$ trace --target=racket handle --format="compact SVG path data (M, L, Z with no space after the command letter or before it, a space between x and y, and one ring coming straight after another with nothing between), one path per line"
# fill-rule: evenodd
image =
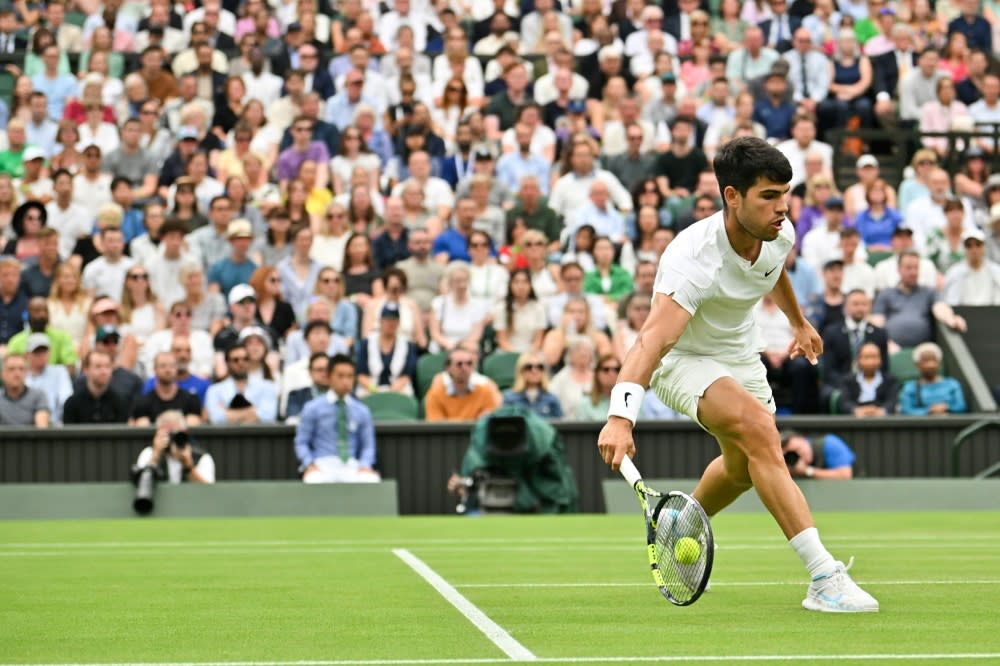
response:
M635 466L630 457L627 454L622 460L619 471L629 484L634 487L642 478L640 473Z

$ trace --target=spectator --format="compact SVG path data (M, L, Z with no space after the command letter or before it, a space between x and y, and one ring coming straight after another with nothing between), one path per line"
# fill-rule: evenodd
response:
M844 202L840 197L831 197L825 202L823 225L812 228L804 237L802 241L802 258L814 266L823 266L829 261L840 254L839 249L841 232L845 225Z
M84 374L77 380L74 393L66 400L63 409L63 422L67 425L79 424L126 423L129 417L129 396L137 394L124 394L115 390L113 372L114 374L113 356L106 351L96 348L87 354L83 366Z
M321 141L313 141L313 131L314 121L306 116L299 116L294 121L291 128L293 141L289 147L282 151L278 158L276 172L280 187L285 192L290 181L298 176L301 165L308 160L314 162L317 168L316 187L326 187L329 182L329 165L330 158L326 145Z
M204 403L206 392L211 383L208 379L191 373L189 368L192 360L192 348L190 339L182 335L176 335L171 340L169 350L173 356L176 363L176 384L182 390L196 395L200 405ZM142 388L143 395L154 389L157 381L155 376L147 379Z
M731 81L735 80L748 81L767 75L773 65L780 57L777 51L765 46L765 35L759 26L747 26L743 34L742 47L734 50L728 55L725 75L727 79Z
M187 424L193 426L202 424L202 404L197 394L181 388L178 382L178 363L172 352L160 352L154 357L153 376L153 388L137 398L132 408L130 424L137 426L148 426L157 420L161 414L169 410L175 410L182 413Z
M547 159L532 150L533 137L536 129L524 123L520 123L506 133L505 137L512 134L516 143L516 148L512 148L499 158L496 165L496 176L511 192L518 193L522 180L526 177L531 176L535 177L544 194L548 194L548 185L550 181L551 159ZM552 139L554 148L554 135Z
M351 394L355 383L354 363L349 356L335 355L329 361L329 393L306 404L295 433L295 451L305 483L354 482L377 482L381 478L374 469L376 454L373 420L369 409Z
M631 292L633 288L633 280L630 273L614 262L615 252L615 246L608 237L599 237L594 240L593 254L595 265L594 270L586 274L584 282L584 292L603 296L607 302L616 302Z
M764 88L765 96L755 103L752 121L764 127L766 135L769 140L783 141L791 136L791 123L796 110L788 98L788 84L786 78L786 73L782 70L772 70L765 75L764 82Z
M879 417L895 413L897 400L899 395L899 383L891 373L883 369L885 364L879 345L873 342L863 343L858 350L855 365L857 369L853 375L849 374L842 380L838 411L858 417Z
M858 158L855 164L855 173L857 181L845 189L843 196L845 203L845 211L850 219L855 219L860 211L864 210L867 205L867 189L879 181L881 175L879 162L876 157L870 154L865 154ZM886 188L885 205L891 207L896 207L897 198L895 190L882 181ZM832 165L824 171L828 173L832 172Z
M608 317L602 296L592 293L586 293L584 289L585 279L585 272L581 265L573 261L568 261L560 266L560 277L561 291L545 299L547 314L547 322L549 327L557 327L563 322L565 309L569 301L580 298L585 299L589 307L594 328L603 331L608 329Z
M24 292L19 288L21 271L21 264L15 257L0 257L0 352L4 351L10 339L22 329L23 323L22 317L27 307L28 299Z
M782 450L791 475L797 478L806 478L848 480L853 479L853 463L855 459L854 453L840 437L832 434L826 434L820 442L816 442L793 431L784 431L781 436Z
M410 252L408 248L410 229L404 225L404 213L402 201L398 198L388 197L385 201L385 207L384 224L381 232L374 239L372 244L375 262L379 270L385 270L410 257Z
M936 97L921 106L918 126L921 131L931 133L952 131L956 126L955 121L971 119L967 106L961 101L956 98L956 85L954 80L947 76L938 76L936 83ZM933 150L943 157L947 155L949 151L948 141L946 137L923 136L921 140L924 147Z
M496 384L489 378L474 372L477 359L477 354L461 346L455 346L448 351L444 371L435 377L425 397L426 421L468 421L475 420L497 409L502 404L502 397Z
M381 392L390 392L414 396L414 386L416 378L417 348L415 344L400 333L400 322L401 310L397 303L388 300L382 307L378 330L361 339L359 343L357 356L358 390L361 396Z
M176 218L164 221L158 231L158 248L153 251L150 256L144 258L139 262L145 265L150 288L160 303L167 304L186 299L186 292L184 282L181 278L181 269L184 264L198 262L197 256L185 247L184 236L186 227ZM148 222L153 211L148 207L146 217ZM133 255L137 253L133 250Z
M806 234L815 227L822 224L825 213L825 206L827 201L832 198L839 198L831 176L827 173L819 172L812 176L806 183L803 200L803 205L794 218L796 223L796 246L801 252L801 245Z
M323 383L327 382L329 372L327 351L330 346L332 332L329 324L325 321L310 321L302 331L302 337L307 349L307 354L293 363L285 363L280 384L281 388L279 404L279 412L287 415L287 407L291 394L302 388L316 385L313 368L319 366L311 360L318 354L323 356L324 360L322 368L326 373L323 378ZM303 402L295 413L300 414Z
M92 216L88 210L74 201L74 176L68 171L63 169L53 170L52 174L54 198L46 207L47 217L46 226L57 231L59 235L59 256L67 260L73 253L77 243L81 238L90 237Z
M390 268L382 274L382 281L385 286L385 297L372 300L365 310L362 325L362 336L366 337L379 328L379 322L385 307L390 304L394 305L399 313L400 323L398 327L398 334L408 341L414 343L419 350L428 347L425 321L417 303L407 294L408 280L405 273L397 268Z
M600 356L605 356L613 353L610 341L605 333L594 326L589 305L584 298L573 297L568 300L558 326L549 330L543 340L543 350L546 360L550 366L556 365L577 339L584 338L589 340Z
M832 170L833 162L833 148L829 144L816 140L816 123L813 117L805 114L798 114L791 119L791 138L781 142L776 147L786 156L792 167L793 175L790 185L794 188L805 182L808 175L806 169L806 157L812 155L819 155L822 160L822 171L829 174Z
M410 295L424 313L429 312L433 300L439 292L439 287L445 272L445 266L441 263L431 259L431 238L426 228L416 227L410 229L408 244L410 257L397 263L396 267L406 274Z
M560 419L563 415L561 405L558 398L548 391L548 377L541 353L537 351L528 351L521 354L517 360L513 387L503 393L503 406L520 406L530 410L544 418L551 419Z
M371 243L368 237L362 234L355 233L349 239L345 247L342 276L345 295L363 309L372 299L381 297L384 292L384 288L375 265Z
M277 390L273 382L263 379L252 379L248 375L249 354L244 344L236 343L225 351L225 361L228 373L226 378L210 386L206 394L205 404L210 424L239 424L272 423L276 420L278 397Z
M511 274L506 296L493 304L492 319L497 339L497 345L500 350L508 352L523 352L536 351L541 349L546 317L545 309L538 300L531 285L530 273L525 269L515 269Z
M608 410L610 406L610 391L617 381L622 364L612 355L604 355L598 359L593 383L589 394L584 397L577 405L574 415L577 420L598 421L606 419Z
M914 246L913 231L901 223L894 231L891 240L892 255L876 264L875 269L876 280L875 285L876 291L881 291L887 288L896 286L899 281L898 261L903 252L913 250ZM933 263L928 258L919 256L918 284L931 289L937 289L939 276Z
M865 250L861 245L860 235L857 229L852 227L847 227L841 230L840 249L840 256L844 263L844 278L841 288L846 292L856 288L863 289L870 296L874 296L875 275L874 270L868 263Z
M100 230L99 235L101 246L101 256L87 264L83 272L82 279L83 286L92 296L99 292L105 294L115 301L120 302L127 272L134 264L132 259L124 255L125 239L120 227L108 226Z
M489 322L489 303L471 296L469 292L470 271L465 263L455 263L448 267L446 275L447 292L435 298L432 302L429 328L431 333L431 351L449 351L464 342L473 345L478 345L485 327Z
M893 191L882 178L877 178L866 187L864 194L866 206L860 209L855 219L855 225L867 250L874 252L882 252L891 251L892 239L896 229L903 221L902 216L897 209L893 208L889 202L889 196Z
M249 282L256 295L256 322L267 329L271 340L277 342L283 340L296 323L295 313L291 305L282 298L282 278L275 266L264 266L255 270Z
M584 226L590 226L595 230L596 234L610 238L612 242L619 245L626 241L626 230L624 217L609 200L609 189L606 183L596 179L591 185L588 195L588 200L577 208L572 218L572 233Z
M830 387L838 387L852 373L852 367L862 345L872 342L879 348L883 371L888 371L888 337L885 329L873 325L869 320L872 304L871 299L862 289L856 289L849 292L844 299L844 323L826 327L823 333L824 348L823 365L824 383Z
M308 360L309 383L303 387L294 389L287 394L286 405L284 411L284 423L291 425L297 425L301 414L306 404L315 399L323 397L330 389L329 366L330 358L324 351L312 354ZM286 371L283 376L283 380L287 383L290 371Z
M179 301L174 301L173 305L179 303L190 309L192 316L190 327L213 336L223 327L226 314L226 300L222 294L207 291L204 272L199 261L189 259L181 263L179 271L179 280L185 291L184 297Z
M168 328L153 334L147 341L142 350L141 363L144 368L152 368L155 354L164 351L170 351L174 340L178 338L187 339L191 348L190 372L195 375L207 378L213 375L215 356L215 348L212 337L207 329L193 328L193 310L185 301L171 304L167 318Z
M913 230L918 246L924 246L934 230L941 229L946 226L947 218L944 207L952 199L950 178L947 172L941 168L933 168L927 178L928 195L919 197L912 201L904 211L904 223ZM972 226L971 215L963 210L963 226Z
M630 194L612 173L595 166L596 151L594 147L588 140L575 140L567 150L569 170L558 179L553 187L548 204L555 212L565 217L571 217L580 202L587 197L595 180L602 181L607 187L611 199L620 212L631 212L632 203Z
M15 237L5 244L0 253L13 256L23 263L28 263L37 259L39 253L38 240L38 235L45 225L47 214L45 207L39 201L27 201L19 206L15 211L10 225Z
M188 424L184 414L178 410L166 410L158 416L155 423L156 429L151 445L141 451L136 461L136 467L141 468L151 467L157 471L157 478L161 479L173 484L185 482L211 484L215 482L215 459L208 453L196 448L187 433Z
M228 294L228 300L230 312L229 323L216 334L213 341L214 348L218 352L224 352L239 341L240 334L243 330L255 325L257 318L257 298L255 290L249 284L240 284L233 287ZM215 376L225 376L224 367L218 364L219 359L217 359Z
M26 385L45 394L49 403L49 412L53 423L62 424L63 405L72 393L72 382L65 366L49 364L49 354L51 343L45 333L33 333L28 338L26 347L27 353L27 374L25 380Z
M230 254L210 265L207 276L209 292L229 294L235 285L247 283L258 266L249 257L249 251L253 236L252 226L247 220L237 219L228 224L226 234L230 247Z
M187 235L187 242L192 251L199 256L205 269L224 259L231 250L227 238L228 227L233 220L232 204L229 199L222 194L213 198L209 205L209 219L211 224L197 228ZM193 183L185 178L177 183L178 192L189 190L193 191Z
M964 251L964 258L950 267L946 273L942 299L950 306L987 306L1000 304L1000 265L986 259L985 235L978 229L971 229L964 232L962 236Z
M976 0L960 0L957 4L961 13L948 24L948 30L949 34L957 32L965 35L969 47L983 50L987 52L992 52L992 29L989 22L980 14L980 3Z
M943 227L931 230L926 239L925 255L933 261L939 272L944 273L952 266L960 262L964 258L965 222L965 206L959 198L950 198L944 202L945 223ZM969 228L970 233L975 228Z
M933 320L939 321L948 327L962 332L966 331L966 321L952 310L951 306L944 302L933 289L919 285L918 280L920 255L910 250L902 253L899 258L899 281L897 286L885 289L877 297L871 317L872 324L886 328L891 342L901 347L913 347L933 338ZM890 344L890 353L894 350Z
M788 80L792 83L793 100L809 114L815 115L818 105L826 99L830 82L828 65L822 52L816 49L809 29L803 25L794 31L792 39L793 50L786 51L781 57L789 64Z
M506 213L506 225L509 235L520 219L525 228L539 231L543 234L551 246L557 246L563 226L556 212L549 207L547 198L543 196L543 188L547 188L547 184L543 184L538 178L529 175L521 178L517 196L512 206ZM498 242L502 239L493 239Z
M650 315L652 295L648 292L634 292L624 299L625 309L625 316L618 320L612 340L612 346L615 356L620 362L624 362L625 355L635 342L642 327Z
M357 335L357 311L354 305L344 298L338 301L335 315L334 308L328 299L322 296L317 296L306 309L303 325L307 327L310 322L317 321L328 323L333 322L331 326L333 333L330 337L327 351L328 355L341 354L347 354ZM309 349L304 337L304 329L296 329L287 335L284 358L286 366L294 363L310 355ZM345 313L348 307L353 312L352 337L347 339L341 332L344 328L341 312L342 306Z
M793 337L791 325L770 294L766 294L753 309L754 318L764 345L764 349L761 358L767 372L768 381L776 388L774 400L777 407L787 407L795 414L812 414L818 412L818 374L816 368L802 357L791 358L788 350Z
M41 333L49 339L50 360L54 365L65 365L70 372L74 372L78 359L76 345L68 332L54 327L50 325L48 305L47 298L40 296L35 296L28 301L26 311L26 328L9 339L7 346L7 353L23 354L27 351L27 341L32 334Z
M291 255L278 262L277 267L282 297L294 311L304 310L311 293L315 287L317 277L322 267L320 263L310 258L310 252L313 240L313 233L307 224L292 229L290 233L290 239L293 249Z
M165 310L151 289L148 271L141 266L132 266L126 274L121 309L123 327L126 333L135 337L137 344L141 347L153 332L164 329L165 324Z
M932 342L925 342L913 348L913 361L920 374L919 378L904 383L900 397L900 412L905 415L937 415L963 413L968 411L962 388L957 379L941 376L940 368L943 355L940 347Z
M277 351L273 350L271 338L266 330L261 327L253 325L245 328L240 331L238 342L245 346L248 354L247 371L249 380L266 380L271 382L277 387L281 385L280 357ZM223 376L220 372L219 377Z

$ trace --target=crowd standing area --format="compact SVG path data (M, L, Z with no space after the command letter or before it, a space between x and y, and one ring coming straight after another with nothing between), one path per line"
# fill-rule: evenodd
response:
M802 306L826 342L822 366L787 358L790 324L768 296L755 309L765 365L784 413L929 414L966 411L960 386L941 374L941 350L932 342L935 320L961 331L966 325L950 306L1000 304L1000 175L990 175L996 146L988 136L959 140L921 134L991 129L1000 121L1000 79L992 72L1000 18L997 0L804 1L594 0L206 0L178 4L162 0L17 0L0 8L0 79L5 97L0 105L0 353L4 354L0 425L150 423L178 409L188 424L296 423L314 399L333 400L346 381L351 429L369 413L432 421L476 419L504 404L522 405L550 419L603 420L624 354L649 314L658 260L677 233L722 209L712 156L728 139L751 135L774 142L793 167L789 212L798 240L785 265ZM838 138L841 128L911 129L915 144L901 174L882 169L874 145ZM678 418L650 392L642 418ZM851 154L855 178L834 178L834 153Z

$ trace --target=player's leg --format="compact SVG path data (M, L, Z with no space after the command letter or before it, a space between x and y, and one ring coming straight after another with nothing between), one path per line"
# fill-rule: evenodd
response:
M731 449L727 454L718 456L706 468L697 486L692 494L710 517L715 515L753 486L747 468L747 459L739 449L719 441L721 447L727 447Z
M722 465L716 465L711 478L701 480L708 492L714 493L714 501L724 501L726 492L736 492L741 482L739 471L743 465L759 496L779 525L813 578L803 605L806 609L833 612L878 611L878 602L856 585L846 572L844 565L834 559L821 542L805 498L789 474L781 453L780 440L773 416L760 400L731 377L723 377L707 388L698 403L698 419L719 441L722 448Z

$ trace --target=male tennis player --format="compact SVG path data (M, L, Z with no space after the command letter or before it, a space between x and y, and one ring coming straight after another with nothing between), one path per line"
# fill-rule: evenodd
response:
M723 454L710 463L693 494L711 517L753 486L813 578L802 606L810 610L830 612L877 612L878 602L854 583L841 562L836 561L822 544L804 496L790 476L782 456L773 398L759 354L763 346L757 336L751 307L768 291L792 324L791 358L804 356L815 365L823 341L801 312L783 262L794 242L794 228L786 218L792 169L784 155L761 139L746 137L732 140L719 150L713 163L723 199L723 211L702 220L680 233L660 258L650 315L625 358L618 383L612 390L608 421L599 436L598 446L605 461L617 470L624 456L636 454L632 433L648 385L666 405L691 417L718 440Z

